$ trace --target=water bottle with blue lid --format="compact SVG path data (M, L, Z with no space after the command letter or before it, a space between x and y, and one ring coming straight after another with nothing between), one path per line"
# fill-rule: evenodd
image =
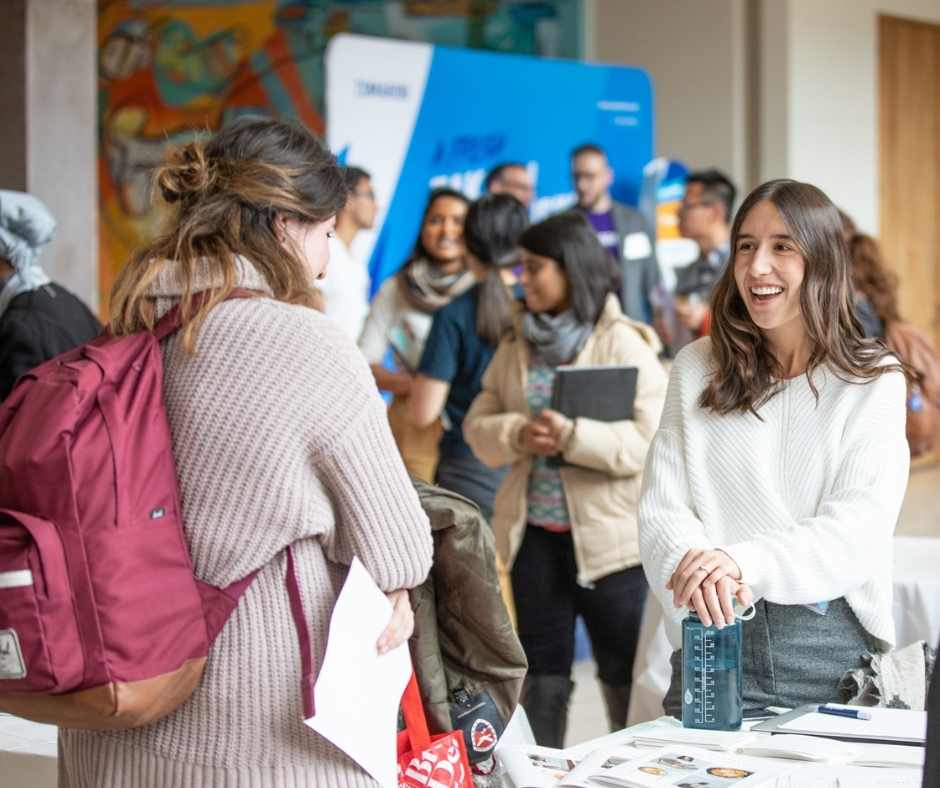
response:
M752 607L735 617L735 622L720 629L713 626L705 627L695 612L691 612L682 624L682 725L687 728L729 731L741 729L743 711L742 634L742 622L753 617L754 612Z

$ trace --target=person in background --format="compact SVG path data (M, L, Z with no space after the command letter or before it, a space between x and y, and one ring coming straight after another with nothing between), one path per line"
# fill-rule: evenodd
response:
M693 339L707 334L710 322L710 296L715 283L723 272L730 256L730 226L737 189L726 176L717 170L710 169L691 173L687 178L685 194L678 212L680 235L696 241L700 250L699 257L694 262L676 271L675 301L677 320L684 330L670 343L675 352Z
M505 474L505 468L488 468L476 459L463 438L462 423L468 408L481 389L481 379L501 338L511 326L511 308L515 300L510 288L516 283L511 267L518 264L518 238L528 225L527 213L523 205L508 193L483 196L469 207L464 232L468 267L478 281L476 285L436 312L412 388L409 403L411 420L421 427L429 426L446 411L448 426L442 437L436 479L438 485L463 495L478 504L487 520L491 518L495 493Z
M854 221L843 212L839 212L849 249L855 310L866 336L884 340L886 344L913 371L915 378L909 382L907 404L907 440L913 458L931 454L940 444L940 357L928 335L901 317L898 301L898 276L887 266L876 238L857 231Z
M610 191L615 176L605 153L598 145L588 143L580 146L571 153L572 179L577 196L577 206L584 214L594 229L602 245L618 263L620 270L619 294L623 311L631 319L652 325L655 316L651 295L663 279L655 253L654 238L641 216L631 208L612 199Z
M534 186L527 167L519 162L507 162L495 166L487 175L484 182L484 191L489 194L510 194L518 200L528 209L531 205L534 195Z
M388 414L392 429L407 469L414 476L429 483L434 479L442 428L440 420L420 429L413 423L408 412L408 399L434 313L473 286L476 280L465 264L464 223L469 202L462 193L442 187L431 192L423 216L413 253L397 273L382 284L374 299L359 341L359 346L369 362L379 388L394 395ZM382 364L390 347L394 352L401 369L393 372Z
M624 727L629 701L633 665L647 585L640 563L635 511L647 449L659 421L667 379L657 356L661 345L651 327L624 317L616 295L617 268L580 211L567 211L530 227L521 237L525 305L517 311L512 332L502 339L464 422L465 438L478 458L491 467L512 465L495 498L493 523L500 559L510 567L519 634L530 666L521 698L539 745L563 747L572 682L576 616L582 615L590 637L612 731ZM549 407L556 367L567 366L627 365L638 368L633 420L611 422L567 417ZM568 464L558 468L547 460L558 456Z
M878 242L872 237L858 232L855 222L845 212L839 211L850 253L852 281L856 315L862 325L866 336L874 338L885 338L885 324L901 320L897 304L898 277L884 264Z
M369 173L358 167L348 166L343 169L348 195L346 203L336 216L335 236L331 241L330 266L327 275L318 282L318 289L324 301L323 310L328 317L338 323L354 342L358 340L369 311L369 275L367 261L353 251L353 243L359 232L374 228L377 211L377 205Z
M757 187L741 205L731 229L732 258L715 286L711 334L683 347L673 364L663 417L650 449L639 507L640 547L649 584L663 606L668 636L674 647L672 681L664 702L666 713L681 717L682 697L680 620L692 609L706 626L722 627L734 621L733 601L756 602L754 618L743 623L743 694L745 710L843 700L838 683L845 672L862 665L863 654L890 651L896 635L892 612L892 537L907 485L909 458L905 430L905 373L885 346L864 337L854 316L847 249L837 208L818 187L790 180L774 180Z
M162 195L174 208L167 234L140 250L121 272L112 293L110 329L116 336L146 330L175 305L182 305L182 329L163 342L165 404L178 467L183 521L197 579L223 587L260 569L210 651L206 671L191 697L176 712L153 724L125 731L60 730L60 784L75 788L302 788L376 785L370 776L341 750L304 724L301 697L301 656L285 583L285 547L291 546L313 650L314 674L324 659L331 615L350 564L357 557L393 604L389 623L376 644L379 653L402 644L410 637L414 621L407 590L424 582L432 563L430 526L394 445L382 401L364 359L342 329L310 306L314 283L327 270L334 215L347 201L341 170L324 146L302 126L265 118L241 118L205 142L195 142L173 150L155 176ZM254 297L224 300L235 287L255 291Z
M44 204L34 196L21 192L0 190L0 401L6 398L20 376L34 367L95 337L102 330L98 320L80 299L50 279L38 262L39 250L53 238L56 222Z

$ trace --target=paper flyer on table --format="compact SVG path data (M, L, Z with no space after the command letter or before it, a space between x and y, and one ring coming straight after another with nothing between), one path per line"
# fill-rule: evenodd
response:
M413 669L407 643L384 655L379 655L376 645L392 614L392 604L377 586L361 562L356 557L352 564L332 614L325 657L314 690L315 715L304 722L345 752L383 786L397 788L397 724L400 701Z

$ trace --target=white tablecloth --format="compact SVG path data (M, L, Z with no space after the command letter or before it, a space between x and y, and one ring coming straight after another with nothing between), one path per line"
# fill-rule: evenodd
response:
M895 621L897 644L899 648L919 640L925 640L935 647L940 637L940 539L933 538L896 537L894 541L894 602L893 609Z
M894 542L894 612L897 647L902 647L918 640L925 640L935 646L940 636L940 539L929 538L895 537ZM672 651L662 625L662 611L655 597L650 593L645 608L634 669L633 686L628 721L631 725L659 717L662 713L662 700L669 685L670 675L669 657Z

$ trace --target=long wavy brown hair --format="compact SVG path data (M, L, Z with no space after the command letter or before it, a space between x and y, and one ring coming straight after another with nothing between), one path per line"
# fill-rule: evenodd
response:
M236 257L244 256L262 275L277 300L313 306L315 295L307 265L295 251L280 242L275 224L279 216L313 224L330 218L345 204L346 192L342 171L329 151L301 125L268 118L244 118L220 131L205 143L193 142L171 150L165 163L154 171L154 186L174 208L166 233L138 251L121 272L111 293L109 328L116 336L153 328L156 318L154 300L147 291L165 266L176 266L183 289L180 305L183 344L188 353L194 352L196 336L207 314L235 288L238 269ZM197 266L208 266L209 274L224 283L200 303L194 300L192 285Z
M757 413L757 409L782 389L784 372L763 333L750 317L735 280L735 259L741 227L749 212L760 202L769 201L775 206L805 261L805 271L800 290L800 304L804 328L812 346L806 373L810 387L818 397L813 381L813 371L825 364L837 377L852 383L869 382L890 371L905 371L900 364L884 364L891 354L883 343L865 338L854 312L848 251L838 210L825 194L815 186L783 178L762 184L746 198L736 214L731 233L731 259L713 291L711 341L716 370L700 398L701 407L723 414L738 411Z

